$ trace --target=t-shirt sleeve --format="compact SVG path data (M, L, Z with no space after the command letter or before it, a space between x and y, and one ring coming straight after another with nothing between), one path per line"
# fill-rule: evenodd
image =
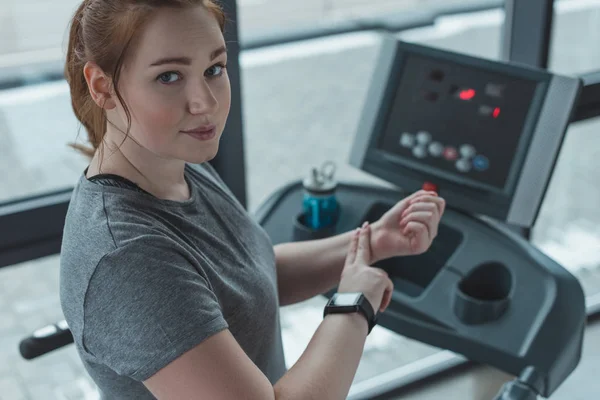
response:
M140 381L146 380L178 357L212 335L228 328L216 296L198 263L179 245L170 239L156 235L149 235L132 241L103 257L90 280L84 305L83 347L93 357L119 374Z

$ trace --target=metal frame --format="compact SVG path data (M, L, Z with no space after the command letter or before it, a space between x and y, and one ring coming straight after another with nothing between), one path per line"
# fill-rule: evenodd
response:
M553 20L553 8L554 0L505 0L505 15L504 36L502 46L502 59L509 62L518 63L545 69L547 68L550 49L550 42ZM531 239L532 228L524 228L516 226L508 226L513 230L528 240Z
M580 96L579 102L573 118L572 122L582 121L600 116L600 71L589 73L581 76L584 86Z
M0 267L11 265L59 253L64 222L71 194L70 190L0 204ZM232 85L232 101L230 117L222 139L219 154L212 163L242 204L246 207L246 185L240 73L239 68L239 44L237 26L237 8L235 0L221 0L230 20L226 34L229 51L228 71ZM505 60L545 68L547 67L553 16L553 0L505 0L506 16L503 55ZM350 390L350 399L389 395L434 375L446 374L457 367L469 363L465 359L450 352L443 352L360 384ZM600 116L600 71L582 77L585 85L573 121L579 121ZM600 295L588 299L588 313L600 312ZM276 41L269 41L264 44L276 44ZM523 232L527 237L530 232Z
M503 50L503 60L514 62L547 69L553 18L553 6L554 0L505 0L505 20Z
M25 200L16 200L0 205L0 268L11 266L20 263L59 253L61 248L63 227L72 189L61 191L29 198Z
M241 81L239 63L239 56L240 50L237 17L237 5L235 0L222 0L221 3L227 15L228 21L225 32L225 39L228 49L228 56L227 71L231 84L231 105L228 120L220 142L220 148L216 156L211 163L243 206L247 208L246 177L243 125L243 120L241 90Z

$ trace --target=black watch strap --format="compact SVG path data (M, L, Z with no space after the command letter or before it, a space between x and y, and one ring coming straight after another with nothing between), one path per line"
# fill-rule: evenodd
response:
M377 323L377 316L372 306L366 297L361 293L335 293L325 306L324 313L324 317L329 314L340 313L350 313L359 312L364 315L368 322L368 333L370 333L373 328ZM349 299L352 295L354 295L352 302L344 301L337 301L342 298Z

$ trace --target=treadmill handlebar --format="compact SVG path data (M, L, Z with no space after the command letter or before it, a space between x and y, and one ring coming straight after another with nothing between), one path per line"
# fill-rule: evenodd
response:
M519 377L503 385L503 386L497 395L493 400L537 400L542 388L541 387L542 383L539 374L537 374L535 368L529 366L522 371Z
M31 336L24 339L20 342L19 347L20 353L23 358L30 360L38 357L63 347L74 342L73 336L65 320L46 326L35 331Z
M505 384L497 395L494 400L536 400L539 398L537 393L529 386L528 386L518 378Z

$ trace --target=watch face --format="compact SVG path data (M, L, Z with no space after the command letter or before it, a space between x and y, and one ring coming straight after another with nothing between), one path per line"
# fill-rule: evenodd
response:
M359 299L361 295L360 293L337 293L335 299L335 305L338 306L348 306L355 305Z

